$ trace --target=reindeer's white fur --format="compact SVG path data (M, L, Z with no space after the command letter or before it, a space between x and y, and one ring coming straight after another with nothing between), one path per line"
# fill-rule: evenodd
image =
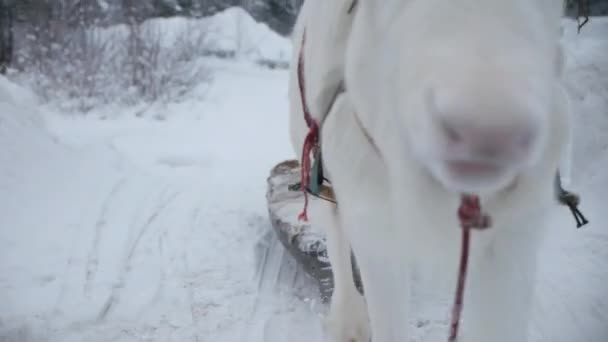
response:
M362 0L352 17L346 14L350 0L307 0L304 5L294 32L294 55L290 87L290 128L294 147L299 156L306 131L295 74L302 32L306 28L305 66L307 101L316 116L323 115L340 80L345 77L347 91L337 101L322 128L324 162L336 192L339 208L327 208L332 220L321 223L328 228L328 248L335 275L335 288L330 319L332 335L336 342L368 342L367 310L374 342L402 342L410 339L408 297L410 265L415 262L427 269L438 268L454 285L461 238L456 213L460 199L454 188L468 189L470 184L456 182L436 167L440 162L438 136L424 96L429 89L438 92L442 109L473 108L465 115L485 123L508 123L523 118L539 124L536 147L526 164L507 168L504 175L479 186L483 207L493 218L493 228L485 232L475 232L465 303L464 341L487 342L526 342L536 263L536 251L542 240L544 211L553 204L552 183L562 149L568 138L568 102L559 80L562 56L557 49L562 0ZM348 250L351 244L358 262L365 290L365 304L353 286ZM379 154L371 145L366 133L375 141ZM357 124L356 115L366 132Z

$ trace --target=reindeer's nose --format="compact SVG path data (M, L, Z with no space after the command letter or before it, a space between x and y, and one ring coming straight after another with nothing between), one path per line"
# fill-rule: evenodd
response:
M531 154L539 132L538 126L533 120L524 118L510 122L483 123L460 117L444 117L439 120L441 131L445 137L448 147L460 151L460 154L466 154L467 159L501 162L518 162L526 158Z

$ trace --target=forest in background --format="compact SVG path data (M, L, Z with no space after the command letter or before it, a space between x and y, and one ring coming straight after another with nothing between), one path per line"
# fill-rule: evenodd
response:
M0 0L0 72L4 72L9 65L19 68L21 63L15 63L16 57L28 51L27 46L33 41L45 46L61 46L65 36L89 27L103 27L119 24L138 25L150 18L183 16L197 18L209 16L230 7L239 6L243 8L257 21L266 23L271 29L283 36L289 35L299 9L304 0Z

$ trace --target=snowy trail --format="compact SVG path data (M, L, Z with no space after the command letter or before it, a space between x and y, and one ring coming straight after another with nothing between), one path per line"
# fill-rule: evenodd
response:
M41 171L35 175L42 180L35 189L23 185L13 191L23 193L25 210L9 215L19 230L2 229L2 246L13 245L0 265L4 275L1 281L0 341L129 341L140 340L175 341L243 341L257 297L253 243L267 225L265 201L265 180L271 167L281 158L292 157L286 134L285 72L273 72L249 66L231 64L230 68L221 70L206 102L189 104L187 108L168 108L173 117L165 121L150 119L123 119L107 121L50 117L50 127L62 144L56 148L68 156L66 164L51 174ZM50 162L43 157L35 163L44 165Z
M266 257L270 266L262 279L256 279L257 259L254 246L268 226L265 197L267 172L277 163L293 156L287 135L287 72L265 70L246 63L216 62L217 76L204 101L193 100L163 108L152 108L145 118L130 118L125 115L109 120L46 115L52 137L27 119L22 126L1 116L16 108L4 105L0 91L0 177L0 215L0 342L160 341L261 342L322 342L320 313L324 308L300 296L275 294L272 289L278 280L294 288L299 280L290 265L280 264L284 251L272 242ZM566 208L555 209L555 230L544 248L535 342L606 342L608 315L608 232L603 225L606 218L604 189L608 187L606 148L608 95L608 65L603 57L608 53L607 22L602 26L590 26L591 36L569 44L577 69L571 73L578 119L575 124L575 162L591 166L574 168L574 184L583 196L583 212L593 221L590 227L577 232ZM446 307L433 305L418 312L415 342L445 340ZM416 299L417 305L428 305L432 291L423 288ZM260 283L266 291L258 293Z

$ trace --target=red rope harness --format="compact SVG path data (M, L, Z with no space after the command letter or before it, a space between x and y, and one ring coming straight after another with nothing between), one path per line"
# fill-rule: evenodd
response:
M460 260L456 293L452 311L452 315L450 329L449 342L456 342L459 334L459 329L463 306L465 285L468 268L468 263L470 248L470 229L485 229L490 227L491 223L490 217L482 213L479 198L475 195L463 195L461 199L461 203L458 211L458 215L462 230L462 240Z
M463 195L461 199L461 203L458 211L458 215L462 229L462 244L458 276L457 288L452 313L450 328L449 342L456 342L458 335L463 306L464 294L468 265L470 245L470 229L485 229L490 227L491 223L489 216L482 214L479 197L475 195ZM318 157L319 147L319 132L320 128L317 120L311 116L306 99L304 71L304 62L303 53L306 40L306 31L304 31L302 39L297 68L298 82L301 101L305 121L309 129L309 131L304 141L301 162L301 183L300 187L304 194L305 200L304 208L297 220L303 220L308 221L307 209L309 201L308 196L308 188L310 184L311 168L311 157Z

